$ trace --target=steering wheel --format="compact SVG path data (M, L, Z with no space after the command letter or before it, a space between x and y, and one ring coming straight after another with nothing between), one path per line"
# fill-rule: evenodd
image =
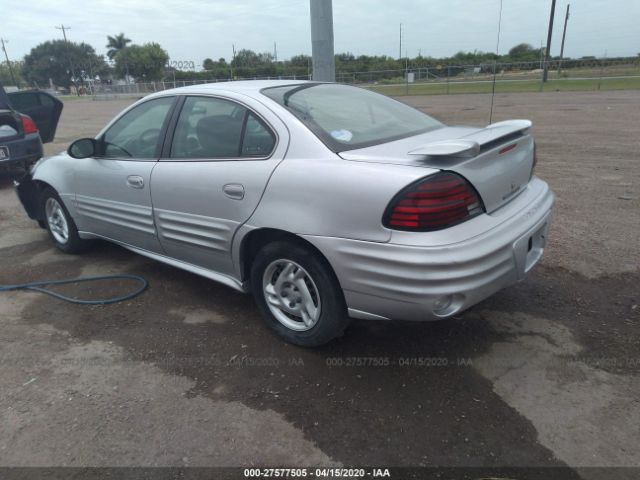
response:
M134 156L128 152L131 157L135 156L136 157L149 153L151 149L155 148L160 133L160 129L156 128L152 128L142 132L139 136L129 139L125 144L126 149L119 147L124 151L130 151L134 153Z

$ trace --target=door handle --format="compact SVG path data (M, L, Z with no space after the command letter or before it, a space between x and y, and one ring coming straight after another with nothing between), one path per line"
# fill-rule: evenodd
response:
M243 184L230 183L223 186L223 191L226 196L233 199L242 200L244 197L245 192Z
M127 177L127 185L133 188L135 188L140 189L144 187L144 181L142 177L137 175L132 175Z

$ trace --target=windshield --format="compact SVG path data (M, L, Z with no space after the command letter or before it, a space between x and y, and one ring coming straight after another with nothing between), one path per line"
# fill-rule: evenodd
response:
M440 122L413 108L385 96L360 88L337 84L307 83L298 85L290 85L263 89L262 93L282 105L295 115L332 150L337 152L355 149L392 141L426 132L443 126Z

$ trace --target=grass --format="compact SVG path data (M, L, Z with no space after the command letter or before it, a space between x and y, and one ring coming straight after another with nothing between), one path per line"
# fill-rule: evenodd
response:
M405 85L391 85L387 86L381 85L372 86L360 85L372 90L389 96L418 95L464 94L481 93L492 93L492 82L465 83L461 82L434 82L432 83L420 83ZM572 79L550 80L544 84L543 91L547 92L558 91L586 91L611 90L640 89L640 77L623 77L619 78L591 79ZM540 80L511 81L503 81L497 80L495 93L506 93L539 92L541 85Z
M75 95L70 95L66 94L68 95L58 95L57 98L64 102L78 100L80 99L93 98L89 95L84 95L80 96L73 94Z

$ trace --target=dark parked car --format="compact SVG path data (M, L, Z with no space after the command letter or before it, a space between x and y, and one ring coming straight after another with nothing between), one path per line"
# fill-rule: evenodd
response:
M61 101L46 92L34 90L12 92L7 94L0 83L0 172L8 172L12 174L20 175L28 170L30 166L43 156L43 143L47 143L53 140L63 105Z

